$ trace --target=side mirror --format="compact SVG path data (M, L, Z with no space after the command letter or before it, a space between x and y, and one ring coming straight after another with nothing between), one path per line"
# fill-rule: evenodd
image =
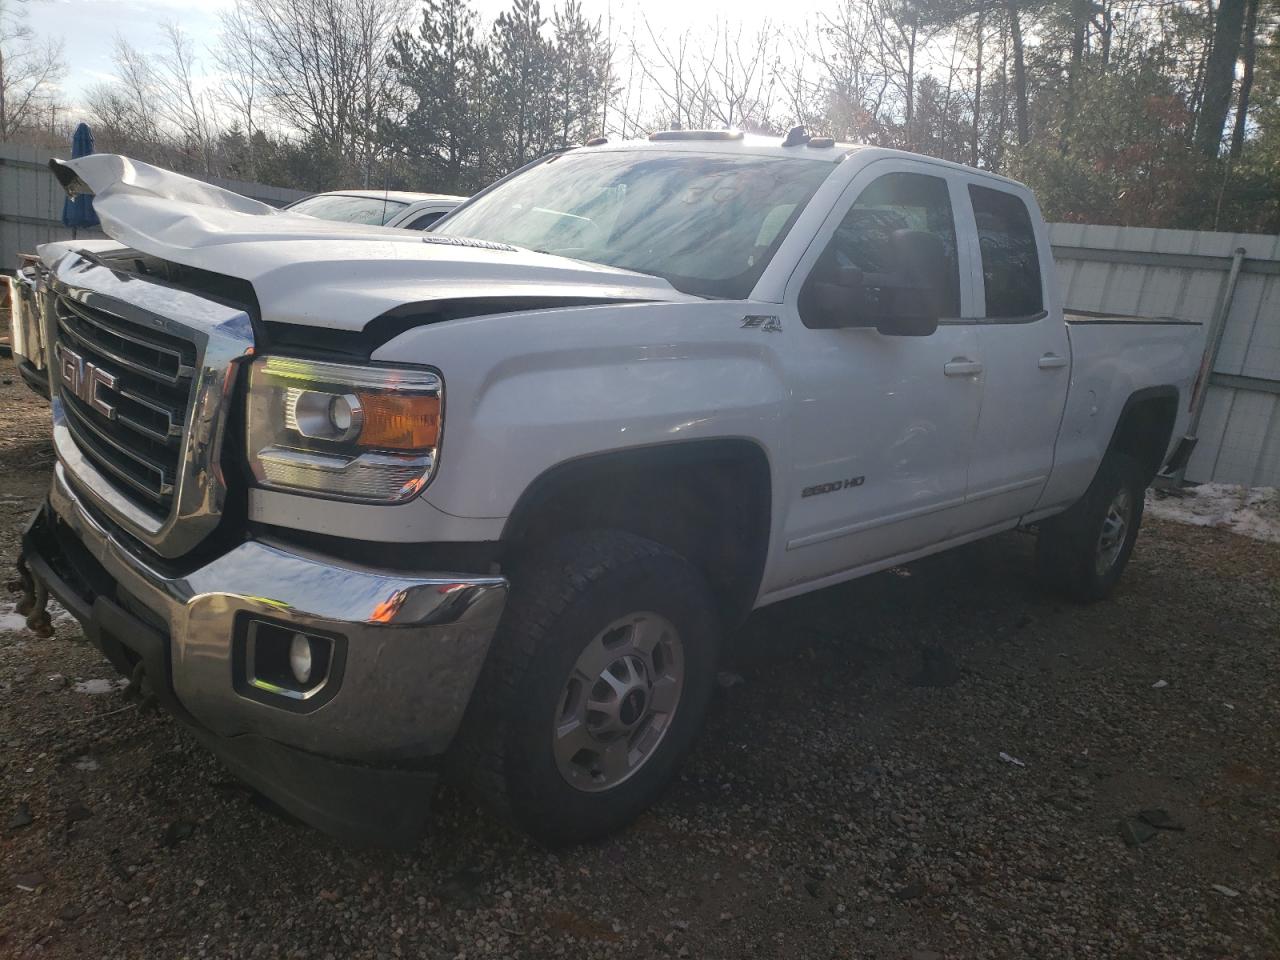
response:
M870 273L848 268L832 270L822 279L815 279L801 301L808 326L823 329L875 327L883 336L928 336L935 332L943 309L943 284L949 269L943 243L933 234L922 231L898 230L890 236L891 258L897 268L891 273Z
M892 233L891 242L900 281L891 288L892 296L887 310L878 320L876 327L882 334L904 336L928 336L936 331L944 302L943 287L948 271L946 252L941 240L933 233L903 229Z

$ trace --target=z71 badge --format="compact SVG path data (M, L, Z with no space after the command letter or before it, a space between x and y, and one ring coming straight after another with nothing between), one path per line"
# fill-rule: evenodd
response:
M773 315L749 315L742 318L741 329L758 329L764 332L781 332L782 328L780 317Z
M865 476L859 476L841 480L815 485L802 489L802 498L835 492L861 486L865 481Z

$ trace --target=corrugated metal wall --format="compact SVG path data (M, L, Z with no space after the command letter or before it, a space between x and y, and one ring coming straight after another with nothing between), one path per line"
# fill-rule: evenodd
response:
M1280 237L1256 235L1052 223L1050 231L1066 306L1080 310L1197 320L1209 326L1227 291L1233 253L1238 247L1246 251L1226 317L1219 353L1212 373L1198 433L1200 441L1186 469L1186 479L1195 482L1213 481L1261 486L1280 486Z
M17 265L19 253L32 252L40 243L71 238L72 232L60 224L65 194L46 165L51 156L69 156L64 153L54 154L47 150L24 145L0 142L0 269L11 270ZM212 183L277 207L305 196L306 192L235 180L213 179ZM81 236L102 236L96 229L79 232Z

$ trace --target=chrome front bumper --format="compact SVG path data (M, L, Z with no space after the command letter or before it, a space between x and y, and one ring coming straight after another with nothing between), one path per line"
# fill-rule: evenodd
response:
M264 541L246 541L183 575L168 575L153 567L89 511L58 463L48 503L31 523L22 543L26 565L85 626L86 633L123 672L142 669L164 705L192 725L235 771L304 819L338 834L361 815L359 808L334 818L319 791L338 774L318 771L311 760L336 763L380 798L389 788L376 781L378 774L416 768L447 749L459 726L505 603L508 582L500 576L410 575L354 565ZM317 706L245 688L243 646L248 622L255 620L339 638L344 659ZM299 765L306 769L299 779L288 772Z
M258 734L300 749L361 761L429 756L444 752L457 730L505 603L506 578L440 575L414 576L366 568L293 551L262 541L246 541L184 576L168 577L153 569L88 512L58 464L50 496L51 509L121 589L164 622L169 639L172 692L185 710L202 726L221 736ZM278 704L247 697L236 691L233 642L243 620L255 618L345 638L345 663L337 686L314 712L299 712L295 701L283 697Z

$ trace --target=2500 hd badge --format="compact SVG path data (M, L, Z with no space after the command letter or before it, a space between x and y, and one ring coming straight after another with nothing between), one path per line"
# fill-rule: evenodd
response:
M865 476L858 476L842 480L814 485L803 489L800 496L804 498L862 486L865 481Z

